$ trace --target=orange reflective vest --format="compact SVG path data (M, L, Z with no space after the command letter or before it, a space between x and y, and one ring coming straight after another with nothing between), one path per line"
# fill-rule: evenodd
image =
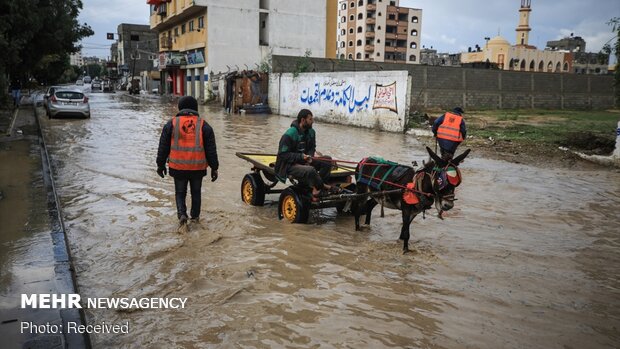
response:
M438 126L437 133L437 138L458 142L462 142L463 138L460 131L460 127L462 119L462 116L448 112L446 112L442 124Z
M197 116L191 115L185 116L177 116L172 119L173 133L171 140L171 149L168 160L170 168L178 170L205 170L208 166L205 153L202 135L202 127L204 123L203 119Z

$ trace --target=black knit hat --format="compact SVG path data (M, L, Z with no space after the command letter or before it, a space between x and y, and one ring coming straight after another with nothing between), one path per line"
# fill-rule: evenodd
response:
M178 104L178 109L181 110L188 109L196 111L198 111L198 103L196 99L194 97L190 96L184 96L179 99Z
M460 107L455 107L453 110L454 113L459 114L459 115L464 114L464 110Z

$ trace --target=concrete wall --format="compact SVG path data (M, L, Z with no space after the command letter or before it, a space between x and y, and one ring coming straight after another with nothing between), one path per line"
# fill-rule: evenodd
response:
M537 73L493 70L453 67L444 67L341 60L317 59L311 58L310 70L316 72L339 72L407 70L412 78L412 84L410 105L412 110L420 110L430 108L450 109L457 105L469 109L507 109L524 108L561 109L606 109L614 107L614 89L612 76L564 74L560 73ZM295 71L298 57L273 56L272 63L274 73Z
M307 108L311 110L316 118L328 122L374 128L397 132L403 131L408 113L409 92L411 83L406 71L385 71L381 72L361 72L353 73L349 72L331 73L303 73L296 77L289 73L270 75L269 90L269 104L274 113L295 117L301 109Z

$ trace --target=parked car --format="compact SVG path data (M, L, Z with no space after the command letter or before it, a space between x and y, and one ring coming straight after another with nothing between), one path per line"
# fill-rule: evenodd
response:
M57 89L62 88L61 86L52 86L50 87L49 87L43 97L43 105L45 109L46 113L47 116L49 112L49 105L50 101L49 100L52 94L53 95Z
M83 79L84 83L91 83L91 79L92 80L90 76L85 76Z
M92 80L91 87L91 91L94 92L101 92L102 90L102 82L99 80Z
M48 110L48 117L50 118L58 116L76 116L86 118L90 118L90 108L88 96L85 96L83 92L78 90L61 88L57 88L49 97Z
M107 80L103 80L102 85L103 92L114 92L113 89L113 85L111 81L106 79Z
M78 86L80 86L84 85L84 81L82 79L78 79L75 84Z

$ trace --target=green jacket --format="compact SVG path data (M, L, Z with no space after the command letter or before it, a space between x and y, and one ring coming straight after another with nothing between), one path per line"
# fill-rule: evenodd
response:
M296 119L291 125L291 126L283 135L280 140L279 145L275 168L276 173L282 178L286 178L288 170L293 164L304 164L303 154L314 156L316 149L316 137L314 129L302 131Z

